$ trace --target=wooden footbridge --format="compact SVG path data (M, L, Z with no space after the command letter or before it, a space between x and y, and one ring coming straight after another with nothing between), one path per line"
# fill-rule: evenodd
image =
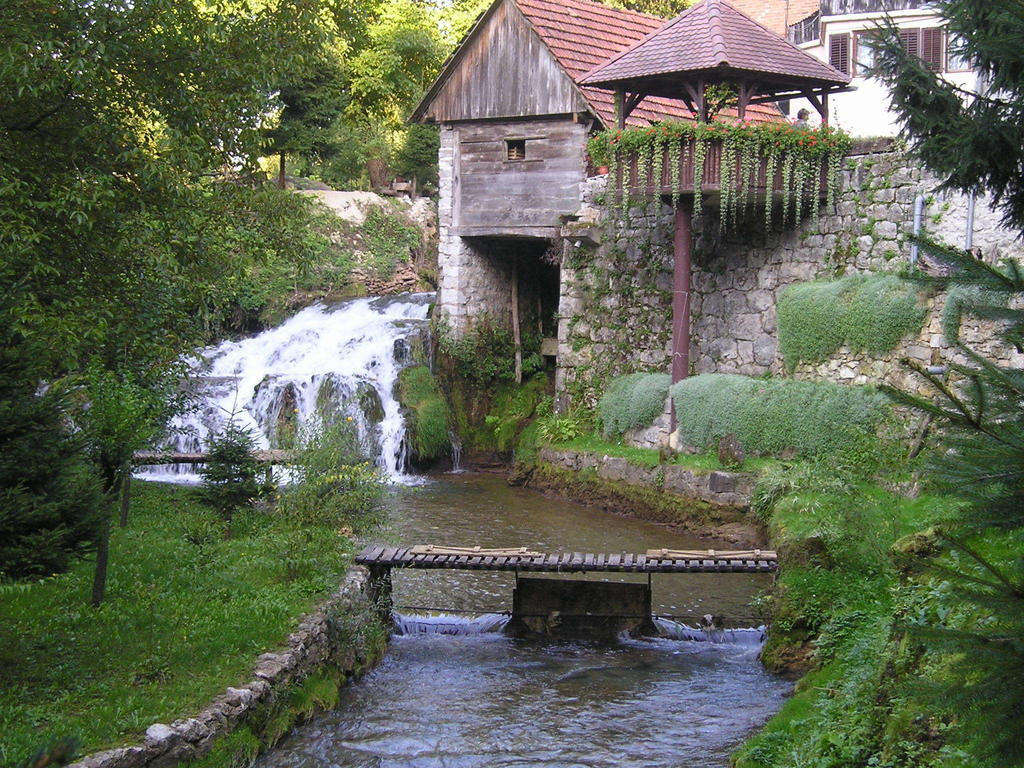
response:
M392 614L392 569L449 569L515 573L515 586L509 631L518 633L616 635L622 632L657 634L652 619L652 579L653 574L716 573L772 573L779 567L775 551L759 550L694 550L650 549L641 554L564 552L548 554L526 548L487 549L480 547L451 547L435 545L396 547L374 545L366 548L356 557L356 563L366 566L370 572L369 592L384 619L390 621ZM600 572L647 574L647 583L616 583L550 578L532 578L521 574L546 573L583 574Z
M766 573L775 571L778 565L776 552L765 550L691 550L649 549L643 554L566 552L547 554L523 548L494 549L449 547L433 545L418 545L410 547L388 547L376 545L365 548L356 558L356 562L372 569L408 568L565 573L606 572L664 573L714 573L729 572Z

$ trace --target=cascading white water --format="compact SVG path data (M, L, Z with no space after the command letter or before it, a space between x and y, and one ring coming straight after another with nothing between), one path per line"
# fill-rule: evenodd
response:
M691 627L680 622L656 616L652 620L662 636L670 639L756 647L760 647L764 642L766 631L765 626L745 628L715 628Z
M503 631L511 617L507 614L487 614L471 617L443 613L429 614L403 614L395 611L392 615L395 635L406 635L435 634L465 636Z
M405 424L394 391L399 371L408 361L411 339L425 331L432 292L376 298L362 298L331 305L316 304L303 310L277 327L239 341L228 341L200 351L190 363L199 401L198 408L175 419L166 450L189 453L202 452L207 446L210 435L219 432L233 415L238 426L250 429L260 448L277 448L280 424L300 428L328 410L346 415L356 424L361 439L376 456L377 465L392 481L409 481L404 472ZM163 480L196 481L192 467L148 467L140 476Z

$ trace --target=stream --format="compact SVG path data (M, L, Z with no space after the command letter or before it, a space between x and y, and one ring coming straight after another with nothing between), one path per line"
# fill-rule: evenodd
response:
M339 706L299 728L258 761L259 768L305 768L421 766L425 768L492 766L623 766L675 768L728 766L728 754L778 708L791 685L765 672L757 660L760 638L749 600L768 585L770 576L745 574L666 574L653 577L655 613L680 617L680 624L664 620L660 628L685 639L622 639L613 643L582 640L516 639L501 634L502 612L510 610L513 574L447 571L394 571L394 602L400 614L397 633L382 664L343 692ZM423 486L397 488L390 499L390 522L375 541L493 546L526 546L544 551L643 551L651 547L688 548L708 544L658 525L621 517L508 485L502 477L458 474L433 478ZM686 628L707 612L721 625L748 629L705 632Z
M395 571L396 634L381 665L342 692L340 706L297 729L258 761L259 768L541 766L642 766L674 768L727 766L729 753L778 708L790 685L766 673L756 659L763 636L749 601L769 584L770 576L753 574L660 574L653 577L653 604L662 638L617 640L516 639L501 633L511 606L514 574L447 571ZM276 327L244 339L224 341L188 357L197 406L176 420L163 449L184 453L201 453L229 419L250 431L259 448L284 448L325 413L347 415L391 486L389 522L373 541L493 547L523 546L547 552L643 552L650 548L707 548L709 543L654 525L508 486L503 477L458 473L422 479L408 474L405 422L394 392L399 371L423 350L431 293L311 305ZM194 466L143 467L140 477L195 483ZM646 580L644 575L595 574L587 578ZM710 632L697 626L704 615L715 617Z

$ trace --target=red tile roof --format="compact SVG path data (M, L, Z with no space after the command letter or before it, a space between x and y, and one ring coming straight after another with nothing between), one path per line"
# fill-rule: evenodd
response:
M675 73L718 72L740 72L758 74L777 84L842 86L849 83L850 77L812 56L751 19L722 0L702 0L653 33L578 79L583 83L608 85Z
M606 126L611 128L615 123L614 97L610 91L579 84L585 75L599 65L646 38L666 24L665 20L648 14L614 8L587 0L515 0L516 4L568 74L579 86L584 96ZM629 115L628 124L640 126L664 119L691 120L693 115L680 100L649 96ZM750 120L768 121L781 119L781 114L774 106L754 106L748 108L747 115Z

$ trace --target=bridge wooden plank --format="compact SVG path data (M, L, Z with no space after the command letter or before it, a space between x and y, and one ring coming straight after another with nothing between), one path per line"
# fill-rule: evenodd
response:
M374 543L364 548L356 558L357 563L399 568L454 569L501 571L578 572L599 571L662 573L738 572L755 573L772 573L778 570L778 562L773 553L760 551L719 553L709 551L707 556L701 556L701 552L650 550L646 553L622 553L559 552L547 554L512 550L486 550L475 554L464 550L425 552L423 548L393 547Z

